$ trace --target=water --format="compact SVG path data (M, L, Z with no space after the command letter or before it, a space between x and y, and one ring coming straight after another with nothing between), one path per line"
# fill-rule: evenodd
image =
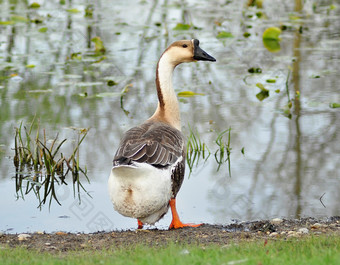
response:
M314 1L306 1L303 7L299 1L264 3L263 9L248 8L242 3L223 1L191 1L174 3L165 1L127 1L123 4L103 0L93 2L93 17L84 17L87 2L73 1L65 5L40 1L40 9L29 9L22 2L12 6L9 2L2 2L0 21L9 21L12 13L41 23L17 22L0 28L0 68L1 74L0 95L0 195L0 230L5 232L64 231L92 232L102 230L136 228L136 220L123 217L114 211L107 193L107 180L116 148L123 132L148 118L156 108L157 100L154 83L155 66L162 51L174 40L199 38L202 48L217 59L216 63L203 62L181 65L176 69L174 83L177 92L190 90L206 95L181 99L182 124L184 135L189 136L189 125L195 128L212 153L217 150L216 137L231 126L231 178L226 163L218 170L213 154L206 162L201 161L189 176L188 170L177 200L180 217L185 222L229 223L233 220L249 220L277 217L295 218L303 216L323 217L340 214L340 162L339 109L329 108L330 103L339 103L340 33L339 29L340 7L339 2L327 1L313 5ZM38 201L32 192L22 197L15 190L15 168L13 164L14 130L22 120L27 125L36 115L50 140L59 132L59 139L67 138L66 151L71 150L76 134L70 127L91 128L80 150L80 163L87 166L90 183L81 180L92 199L84 192L80 193L81 202L73 194L72 184L56 187L61 206L53 201L50 210L47 203L39 210ZM274 53L267 51L262 41L262 32L268 27L282 25L288 28L281 33L280 50ZM103 41L106 51L105 55L93 57L94 46L90 39L98 35ZM260 102L256 96L260 91L256 83L262 83L269 91L269 97ZM169 212L156 226L166 229L172 218ZM132 84L124 97L122 110L119 96L107 93L120 93L125 86ZM188 31L173 31L177 23L193 24ZM219 31L231 32L234 38L216 39ZM249 74L248 68L261 68L262 74ZM119 83L114 86L106 85L109 79ZM80 54L80 59L70 59L71 54ZM72 8L79 9L78 13L65 11ZM288 93L286 89L287 76L289 72ZM267 79L275 79L276 83L267 83ZM244 37L245 31L251 34L248 38ZM293 106L287 107L290 98Z

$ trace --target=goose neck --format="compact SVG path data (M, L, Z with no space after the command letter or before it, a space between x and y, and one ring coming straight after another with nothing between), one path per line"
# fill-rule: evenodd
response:
M180 119L179 106L176 94L173 88L172 82L173 72L177 64L173 63L169 55L165 52L161 57L157 65L156 76L156 84L159 103L158 102L158 107L154 115L155 116L159 117L164 121L170 124L180 130Z

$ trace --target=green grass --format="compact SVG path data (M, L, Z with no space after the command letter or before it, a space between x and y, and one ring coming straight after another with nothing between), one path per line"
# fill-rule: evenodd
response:
M316 265L325 264L340 264L340 237L332 236L321 236L284 240L269 240L266 244L264 240L258 240L254 242L241 242L223 246L215 245L204 246L190 245L184 245L172 243L166 247L149 247L142 245L137 245L133 247L115 248L114 247L110 250L85 250L65 252L61 252L54 254L21 248L17 248L11 249L7 247L0 249L0 264L4 265L11 264L117 264L205 264L300 264Z

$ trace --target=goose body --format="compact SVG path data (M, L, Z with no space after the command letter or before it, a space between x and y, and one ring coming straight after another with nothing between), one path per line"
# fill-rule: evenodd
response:
M215 61L215 59L202 50L199 46L199 40L189 40L177 41L170 45L161 56L156 68L156 83L158 98L158 106L154 114L142 124L132 128L125 133L123 137L113 160L113 165L108 184L110 197L116 211L125 216L138 219L138 227L142 228L144 223L153 224L163 217L171 206L173 218L170 228L177 228L185 226L198 226L185 224L180 221L176 209L176 196L183 182L185 167L185 141L181 132L180 115L178 101L172 85L172 75L175 68L180 63L200 60Z

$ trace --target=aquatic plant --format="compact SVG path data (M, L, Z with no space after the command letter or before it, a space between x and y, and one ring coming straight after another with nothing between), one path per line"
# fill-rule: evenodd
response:
M230 138L231 128L220 133L215 141L219 148L216 150L215 155L216 162L218 163L218 166L217 171L223 163L228 162L228 168L229 176L231 176L231 164L230 159L231 151L230 142L231 136ZM224 142L223 138L224 136L228 131L228 138L227 142Z
M210 151L207 144L202 141L200 136L197 130L193 131L189 124L189 131L190 133L187 142L187 147L186 160L191 174L194 167L198 165L201 158L206 162L212 153ZM230 128L218 134L218 135L215 141L218 147L214 153L215 160L218 165L217 170L218 172L222 164L228 163L228 168L229 176L231 176L231 162L230 157L232 148L230 147L231 141L230 133L232 128ZM228 134L228 138L226 142L223 139L227 132Z
M60 205L55 191L56 189L55 184L59 185L66 184L65 178L70 173L72 178L74 197L77 193L80 200L80 190L86 191L80 180L81 173L89 183L87 172L87 168L83 169L80 165L79 160L79 148L88 133L89 129L74 129L78 131L78 136L75 147L69 157L64 156L60 149L67 140L58 141L58 133L48 146L45 129L41 140L40 133L39 122L37 125L37 130L35 136L32 136L32 131L35 124L36 118L34 118L29 127L24 126L22 121L19 127L15 129L15 144L13 161L16 169L15 179L17 196L22 198L29 193L33 192L39 200L38 208L41 208L48 200L50 208L53 199ZM24 180L27 184L25 187L23 184Z
M187 142L187 147L186 160L191 174L193 168L196 164L197 167L199 161L202 155L202 159L204 159L204 163L208 159L211 154L211 153L207 146L204 142L201 141L200 136L198 132L192 130L190 125L189 124L189 129L190 133Z

